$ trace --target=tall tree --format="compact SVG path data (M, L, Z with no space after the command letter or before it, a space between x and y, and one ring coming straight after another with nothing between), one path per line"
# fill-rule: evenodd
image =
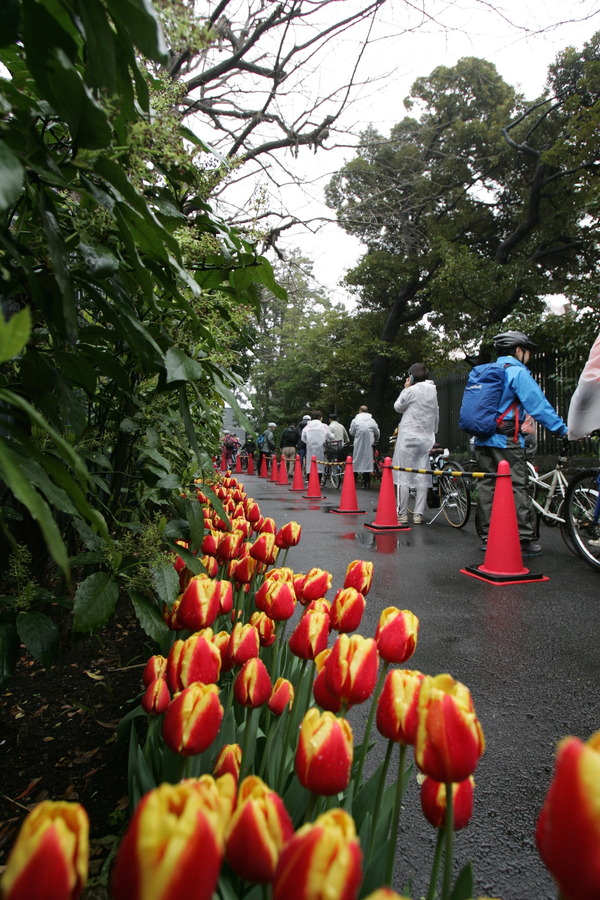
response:
M450 348L472 348L479 344L486 325L497 329L517 307L521 317L537 313L542 306L541 295L563 291L595 252L584 215L588 193L582 189L581 176L594 173L588 159L569 164L565 154L552 162L548 154L565 142L571 117L565 95L552 94L529 106L500 77L489 62L467 57L450 69L442 67L416 82L406 105L421 112L419 119L407 118L393 129L388 141L370 131L366 134L358 156L333 178L327 194L343 228L364 240L368 251L346 279L354 288L361 307L386 309L387 319L381 334L381 350L373 359L370 404L376 410L390 374L390 349L405 330L426 319Z

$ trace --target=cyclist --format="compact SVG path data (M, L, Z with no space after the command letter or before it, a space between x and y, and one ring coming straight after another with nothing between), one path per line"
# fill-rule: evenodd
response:
M510 465L521 546L523 556L538 556L542 551L542 547L535 539L534 519L527 487L528 473L523 437L519 428L527 412L539 423L557 436L566 436L568 428L566 424L551 405L527 368L531 353L538 348L527 335L519 331L509 331L497 335L493 342L494 348L498 354L497 363L506 367L504 387L497 415L503 417L501 423L490 437L474 439L480 472L496 473L500 461L506 460ZM495 483L494 479L483 479L479 483L479 505L481 532L483 539L482 550L486 547Z

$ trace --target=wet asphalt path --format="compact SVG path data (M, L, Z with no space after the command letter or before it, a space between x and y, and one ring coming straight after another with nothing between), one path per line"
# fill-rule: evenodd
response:
M374 580L359 633L373 637L381 610L390 605L412 610L420 619L419 646L407 666L434 675L445 671L469 686L488 746L476 772L475 805L472 823L455 837L456 867L472 859L475 878L475 895L514 900L552 900L557 896L551 877L539 859L534 842L535 823L549 784L557 740L569 734L585 739L600 728L600 576L566 549L558 530L541 526L542 557L524 560L525 567L550 577L548 582L498 586L461 574L460 568L483 562L474 527L474 513L463 530L452 529L441 515L432 525L416 526L407 532L374 534L363 525L376 519L379 485L368 491L358 488L358 506L368 514L334 515L327 510L339 505L340 494L327 486L324 500L313 501L258 476L239 476L248 494L257 500L264 515L272 516L279 527L292 519L302 525L302 542L288 553L287 564L300 573L314 566L329 570L334 578L329 600L342 585L348 563L356 558L374 561ZM422 818L416 782L412 777L401 818L394 888L416 898L425 894L435 839L434 829ZM357 706L349 713L358 744L368 710ZM386 744L381 738L368 759L371 768L382 759Z

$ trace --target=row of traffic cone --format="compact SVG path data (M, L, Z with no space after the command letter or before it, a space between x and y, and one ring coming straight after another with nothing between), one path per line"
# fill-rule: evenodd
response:
M476 566L467 566L459 571L494 585L524 583L550 580L546 576L531 572L523 564L509 463L501 460L498 470L484 564ZM378 504L375 519L364 527L376 533L411 530L398 522L396 493L393 481L391 457L384 460ZM352 457L347 457L339 507L329 511L340 514L364 514L365 510L359 509L353 470ZM312 456L307 493L303 495L305 499L324 499L321 490L316 458ZM273 457L271 480L284 485L288 483L286 460L282 459L278 476L276 457ZM300 460L296 457L293 485L291 491L304 491ZM264 477L267 476L266 459L263 455Z

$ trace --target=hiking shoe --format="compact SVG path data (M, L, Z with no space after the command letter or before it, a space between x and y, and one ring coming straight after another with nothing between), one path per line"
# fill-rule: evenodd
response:
M407 525L408 523L408 515L406 514L398 514L398 521L400 525Z
M413 524L417 525L422 524L423 524L423 516L418 514L413 516Z
M537 556L542 553L542 546L538 543L532 540L521 540L521 551L523 556L528 557Z
M589 547L593 547L595 548L600 547L600 538L596 539L588 540L587 543Z
M487 539L482 539L482 543L481 544L480 549L482 552L486 552L487 550Z

